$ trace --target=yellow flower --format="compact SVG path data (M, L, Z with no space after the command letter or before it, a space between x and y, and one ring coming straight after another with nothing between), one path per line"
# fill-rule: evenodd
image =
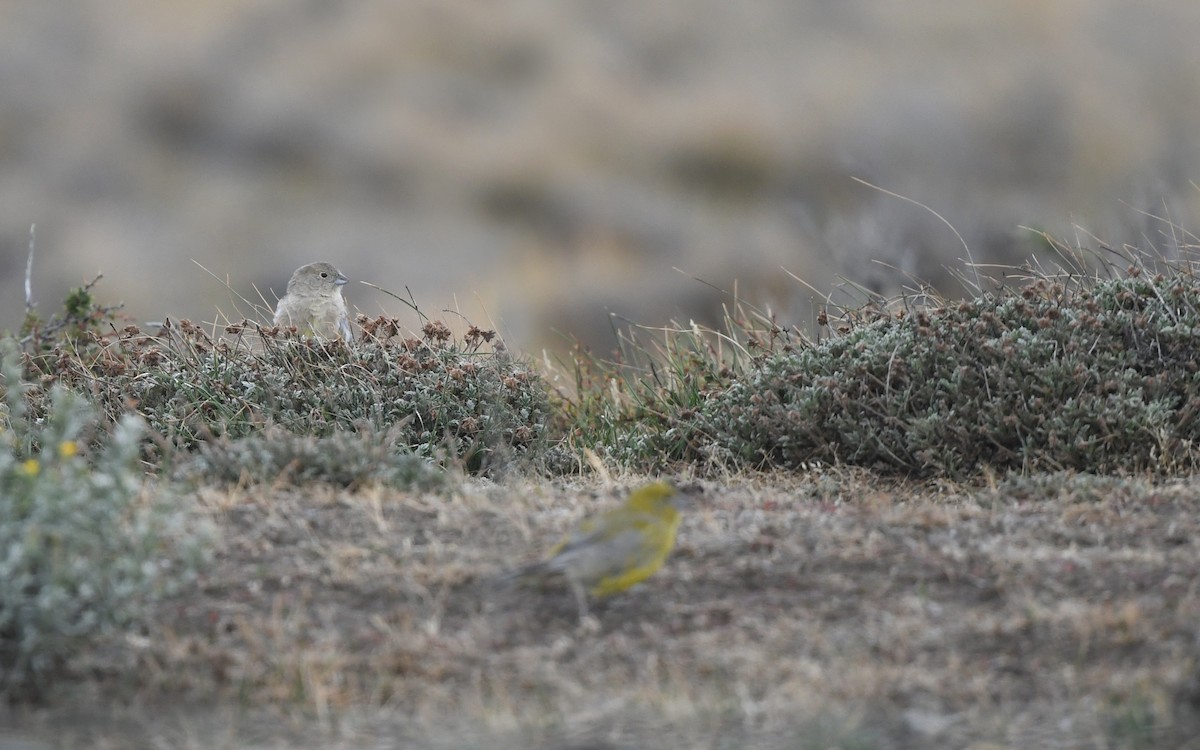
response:
M40 464L38 460L34 458L30 458L23 462L21 466L21 471L26 475L32 477L37 476L40 470Z
M633 492L622 506L598 516L584 521L548 552L545 560L516 572L517 577L523 581L540 583L553 578L564 578L575 592L582 616L586 616L586 600L582 594L585 587L593 597L604 597L623 591L646 579L660 568L673 548L680 519L679 508L683 498L670 482L660 481L642 487Z
M78 446L76 442L72 440L68 440L60 443L59 446L59 455L63 458L70 458L78 454Z

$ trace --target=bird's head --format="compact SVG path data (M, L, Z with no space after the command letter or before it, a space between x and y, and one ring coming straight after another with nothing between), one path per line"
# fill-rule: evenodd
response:
M672 482L662 480L640 487L631 494L627 503L630 508L637 511L651 513L660 512L668 508L679 510L687 505L687 499Z
M336 293L349 280L339 270L330 263L322 262L308 264L297 269L293 274L287 286L287 293L311 294L315 293L327 295Z

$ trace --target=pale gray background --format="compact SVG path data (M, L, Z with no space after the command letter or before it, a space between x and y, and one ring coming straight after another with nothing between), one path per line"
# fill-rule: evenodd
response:
M99 298L123 302L137 321L179 316L206 322L237 313L225 288L190 261L195 259L250 296L254 286L280 293L292 268L318 258L399 293L408 285L427 313L456 306L475 323L498 326L517 350L558 345L551 328L573 330L604 349L611 311L648 323L715 318L719 296L671 267L778 306L786 320L812 318L811 293L781 273L781 266L825 289L843 275L890 293L911 273L956 291L940 269L963 254L954 236L929 214L853 183L854 175L928 204L959 228L978 259L1019 263L1033 247L1020 225L1048 228L1074 241L1073 223L1107 241L1170 246L1161 217L1195 230L1200 84L1200 3L1099 0L773 0L765 2L605 0L426 1L345 3L287 0L3 0L0 4L0 330L19 325L28 226L39 225L34 294L43 314L55 310L67 289L102 270ZM346 297L363 311L415 320L401 304L354 283Z

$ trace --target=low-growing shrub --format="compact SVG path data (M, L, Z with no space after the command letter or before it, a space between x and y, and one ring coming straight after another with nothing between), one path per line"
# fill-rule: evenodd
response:
M398 441L387 433L380 434L370 429L354 432L341 430L324 437L297 434L275 427L236 440L218 439L201 444L195 457L185 463L178 473L180 477L204 484L250 482L273 483L287 482L297 486L317 482L350 488L376 484L402 489L427 489L446 484L447 473L431 460L406 452L398 452L394 446Z
M682 462L703 471L767 468L801 470L815 464L846 464L923 476L964 477L986 466L1005 471L1079 471L1103 473L1196 471L1200 464L1200 283L1186 268L1149 278L1136 267L1121 278L1069 277L1063 282L1041 276L1021 289L1006 288L957 303L926 294L927 305L906 304L890 311L880 304L847 312L841 320L818 317L830 335L816 343L760 314L730 317L725 332L676 326L651 346L626 346L615 364L575 358L576 391L560 398L565 433L577 445L634 470L665 470Z
M481 471L518 460L537 460L548 445L548 401L541 377L506 353L478 351L493 334L473 329L457 341L443 323L426 322L422 338L400 339L394 319L359 320L365 334L353 344L314 341L288 332L246 324L230 325L218 339L186 321L150 335L131 325L105 334L87 331L86 358L72 342L41 346L26 358L28 377L38 385L33 398L41 403L53 385L60 384L86 395L115 423L123 413L138 413L166 446L189 452L217 436L235 440L275 427L292 434L320 438L365 428L389 438L395 454L409 453L427 459L449 459L471 471Z
M185 584L204 557L202 526L146 483L138 458L143 435L139 419L126 415L109 431L96 428L96 413L78 395L61 388L52 388L44 416L36 420L27 412L15 349L5 345L3 356L5 410L0 416L0 692L35 689L49 681L71 653L116 629L131 626L142 618L153 599Z
M741 465L795 468L813 460L876 467L919 475L962 476L984 465L1007 469L1109 472L1196 468L1193 448L1200 436L1200 287L1191 275L1180 273L1167 277L1104 280L1070 289L1043 279L1018 292L1006 291L881 319L819 344L774 353L742 377L710 395L699 408L675 427L690 436L677 460L697 455L705 443L714 442Z

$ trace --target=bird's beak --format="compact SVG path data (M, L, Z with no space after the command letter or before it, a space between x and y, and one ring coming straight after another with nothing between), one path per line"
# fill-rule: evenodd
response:
M340 286L344 285L348 283L348 278L339 272L337 276L334 281L335 285Z

